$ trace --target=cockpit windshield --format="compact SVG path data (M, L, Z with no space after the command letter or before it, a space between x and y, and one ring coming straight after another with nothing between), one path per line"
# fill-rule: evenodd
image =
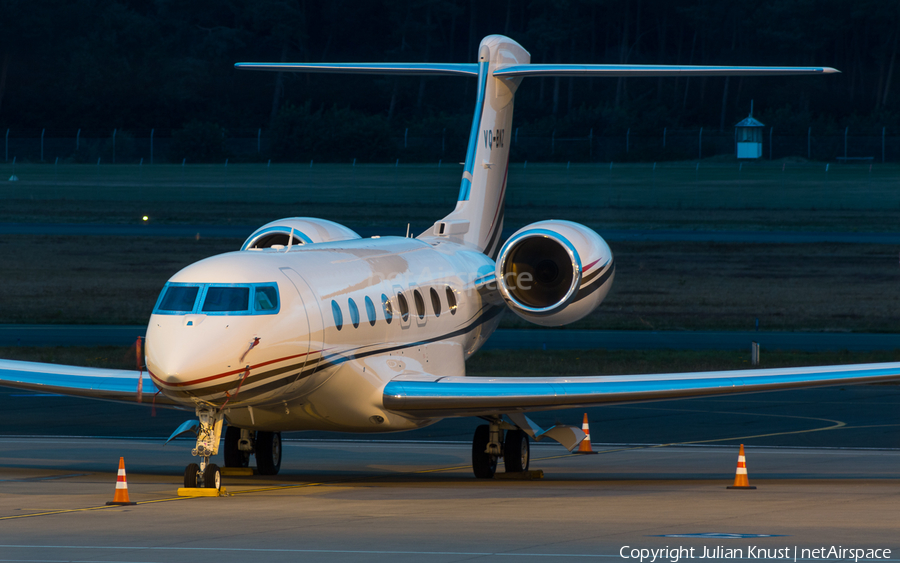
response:
M276 283L250 284L193 284L167 283L161 293L154 310L154 314L182 315L191 314L222 315L254 315L275 314L280 310L278 288Z
M194 286L170 286L164 290L159 303L156 307L158 311L162 311L170 313L187 313L193 310L200 287Z
M202 313L217 312L244 312L249 310L249 298L250 288L246 287L219 287L214 286L208 287L202 308Z

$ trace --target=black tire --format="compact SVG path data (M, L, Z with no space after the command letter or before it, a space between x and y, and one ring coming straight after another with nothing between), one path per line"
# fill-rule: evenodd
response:
M268 432L258 431L256 438L256 452L257 470L260 475L275 475L279 473L282 457L281 436L281 432Z
M498 456L486 453L485 452L490 439L490 430L488 425L481 425L476 428L473 440L472 453L472 463L474 475L478 478L489 479L493 478L496 472Z
M226 430L224 444L224 461L225 467L249 467L250 452L243 451L239 450L239 443L241 436L241 429L236 427L229 426Z
M530 463L530 448L527 434L521 430L517 429L507 431L504 443L504 459L505 469L507 473L514 473L527 471Z
M199 474L200 470L199 465L195 463L187 464L184 475L184 488L197 488L198 486Z
M221 489L221 475L220 468L214 464L208 464L203 475L203 482L204 488L213 488L217 490Z

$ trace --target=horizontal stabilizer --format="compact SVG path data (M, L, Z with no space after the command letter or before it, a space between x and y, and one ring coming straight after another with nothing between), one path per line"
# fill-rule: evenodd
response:
M474 63L311 63L236 63L234 68L244 70L263 70L281 72L303 72L349 74L404 75L449 75L478 77L478 65Z
M565 77L576 76L599 77L654 77L677 76L764 76L822 74L839 73L836 69L828 67L762 67L716 66L664 65L615 65L529 64L510 66L494 70L493 76L500 78L529 77Z

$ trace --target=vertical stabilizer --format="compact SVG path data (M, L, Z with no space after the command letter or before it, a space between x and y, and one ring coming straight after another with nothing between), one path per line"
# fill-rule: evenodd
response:
M501 35L492 35L483 39L479 48L477 98L456 209L419 237L422 238L443 238L469 246L494 257L499 247L504 215L504 206L509 158L514 96L522 77L501 78L492 76L494 71L514 65L526 65L530 63L530 54L515 41Z

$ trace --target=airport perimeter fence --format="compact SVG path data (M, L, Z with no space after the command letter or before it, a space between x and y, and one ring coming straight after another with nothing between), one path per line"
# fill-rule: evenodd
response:
M109 133L56 131L44 129L1 129L3 162L70 162L94 164L143 164L216 162L227 159L237 162L310 162L310 155L300 152L285 155L285 150L273 151L276 141L264 130L230 130L218 152L222 158L198 156L176 148L171 131L118 130ZM705 130L664 130L653 133L633 133L629 130L619 135L565 135L535 136L517 128L507 137L513 162L653 162L699 160L714 157L736 157L736 133ZM817 135L811 129L804 135L780 133L777 128L765 127L762 132L762 160L798 158L814 161L841 161L869 163L900 162L900 131L889 131L885 128L866 131L845 130L843 134ZM391 156L379 160L383 162L456 162L464 158L467 139L445 134L430 136L411 135L406 130L402 136L392 137L380 153ZM356 160L351 149L340 155L317 159L324 162L339 162Z

